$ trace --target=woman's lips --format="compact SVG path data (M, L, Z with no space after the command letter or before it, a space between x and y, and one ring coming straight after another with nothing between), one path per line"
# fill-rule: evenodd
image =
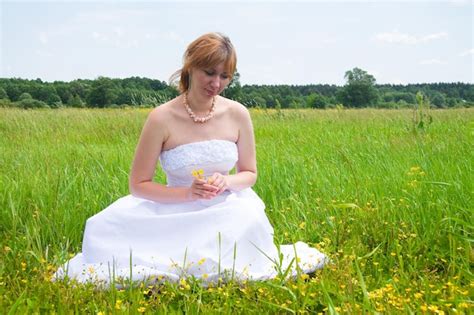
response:
M206 89L205 90L208 95L209 96L213 96L217 95L217 91L214 91Z

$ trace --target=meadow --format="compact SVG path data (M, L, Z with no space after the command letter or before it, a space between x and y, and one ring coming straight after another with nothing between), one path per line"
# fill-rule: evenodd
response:
M303 274L294 279L278 279L262 282L230 283L203 288L198 282L184 281L155 288L142 285L120 289L97 290L94 286L49 280L57 267L80 250L85 220L128 192L128 174L139 134L150 109L78 109L32 110L0 109L0 313L73 313L111 314L130 313L393 313L467 314L474 312L473 250L474 134L474 109L431 110L432 123L419 126L412 124L412 110L341 109L333 110L252 110L257 148L259 177L254 189L266 204L266 212L275 230L275 240L279 245L304 240L329 255L333 263L310 277ZM164 182L164 174L158 168L156 180Z

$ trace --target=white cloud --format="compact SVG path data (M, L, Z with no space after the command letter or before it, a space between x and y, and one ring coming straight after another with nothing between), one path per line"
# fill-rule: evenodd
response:
M441 65L446 63L438 59L434 58L432 59L428 59L422 60L418 63L421 65Z
M35 52L38 56L43 57L52 57L54 56L51 52L42 50L36 50Z
M474 48L472 49L466 50L459 54L459 56L464 57L469 55L473 55L474 53Z
M440 33L436 33L424 36L420 39L421 42L425 42L438 39L446 38L448 37L448 33L446 32L438 32Z
M386 32L375 35L374 39L381 42L385 42L399 44L406 44L410 45L428 42L434 40L442 39L448 37L448 32L441 32L430 34L423 36L417 36L409 34L402 33L397 30L395 30L391 32Z
M411 35L401 33L397 31L394 31L394 32L387 33L389 32L384 33L380 33L375 36L375 39L382 42L395 43L411 44L415 44L417 41L416 37Z
M41 32L38 37L39 37L39 41L44 45L48 43L48 37L47 33L43 32Z

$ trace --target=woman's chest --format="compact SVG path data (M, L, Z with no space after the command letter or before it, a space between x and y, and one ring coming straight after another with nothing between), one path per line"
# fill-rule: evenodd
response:
M189 121L179 121L171 123L168 129L168 136L163 146L163 150L168 150L183 144L208 140L212 140L216 139L223 140L228 140L234 142L238 141L239 130L239 126L231 120L225 119L220 119L210 120L204 123L196 123L189 119Z

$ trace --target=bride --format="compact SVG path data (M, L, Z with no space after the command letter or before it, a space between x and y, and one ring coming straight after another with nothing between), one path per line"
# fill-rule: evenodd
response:
M181 95L151 111L142 131L131 170L129 184L131 194L118 200L102 211L87 220L81 253L74 257L56 272L55 278L72 278L82 282L110 282L116 279L141 280L164 280L176 281L183 277L192 276L206 282L224 278L259 280L271 278L288 271L288 275L304 272L308 273L320 268L327 262L326 256L302 242L291 245L274 246L273 229L264 212L264 204L251 188L257 180L256 151L252 123L248 110L242 105L219 95L230 82L236 68L236 53L229 38L219 33L209 33L198 38L189 45L184 55L183 68L172 76L178 78ZM158 158L167 178L167 185L152 182ZM229 173L235 167L234 174Z

